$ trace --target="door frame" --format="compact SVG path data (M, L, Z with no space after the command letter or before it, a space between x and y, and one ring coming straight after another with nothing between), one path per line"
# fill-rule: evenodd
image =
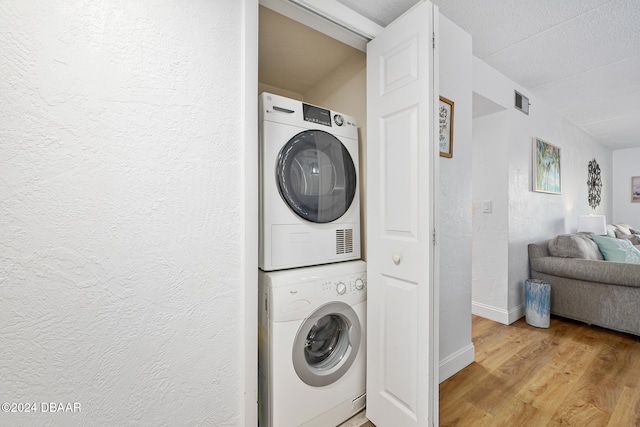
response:
M346 19L342 15L342 26L336 24L330 21L330 17L338 15L338 13L325 5L330 0L323 0L323 2L308 8L317 10L321 7L325 9L323 18L312 12L295 5L288 0L259 0L259 4L326 35L366 53L366 47L368 40L346 29L347 26L360 27L362 23L353 23ZM368 21L371 25L367 27L369 33L375 36L376 27L380 28L374 22ZM356 14L362 20L367 21L366 18Z

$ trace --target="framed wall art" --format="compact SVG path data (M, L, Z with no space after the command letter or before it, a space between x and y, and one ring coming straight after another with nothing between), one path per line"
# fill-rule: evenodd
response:
M588 202L590 207L595 210L599 206L601 202L602 183L601 176L601 171L600 167L595 158L588 163Z
M533 163L532 167L533 171L533 191L554 194L561 194L561 152L560 148L550 143L538 138L533 137Z
M640 203L640 176L635 176L631 178L631 202L634 203Z
M454 102L442 96L439 97L440 102L439 113L439 152L441 157L452 158L453 152L453 138Z

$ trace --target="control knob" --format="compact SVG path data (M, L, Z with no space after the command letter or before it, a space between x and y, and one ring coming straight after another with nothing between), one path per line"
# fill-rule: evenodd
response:
M339 282L336 286L336 291L338 294L339 295L344 295L347 289L346 285L342 282Z
M365 286L364 280L360 278L357 278L355 282L355 288L360 291L361 290L363 290Z

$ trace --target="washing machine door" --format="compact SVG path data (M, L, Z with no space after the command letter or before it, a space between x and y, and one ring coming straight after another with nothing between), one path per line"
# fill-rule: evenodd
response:
M338 219L349 209L356 192L356 171L353 160L345 146L332 134L319 130L306 130L296 135L287 142L279 153L276 176L280 194L292 211L302 218L315 223L326 223Z
M356 313L350 306L342 302L331 302L320 307L304 321L299 329L294 342L292 354L294 368L299 378L308 385L318 387L329 385L341 378L351 367L358 353L361 337L361 327Z

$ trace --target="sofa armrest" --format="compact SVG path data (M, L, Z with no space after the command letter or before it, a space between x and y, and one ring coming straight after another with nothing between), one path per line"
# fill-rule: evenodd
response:
M574 258L546 257L530 258L530 270L550 275L585 281L615 285L619 285L640 288L640 264L622 263L609 261L589 260Z
M548 248L549 240L533 243L528 244L528 250L529 258L531 259L543 257L549 257L550 253Z

